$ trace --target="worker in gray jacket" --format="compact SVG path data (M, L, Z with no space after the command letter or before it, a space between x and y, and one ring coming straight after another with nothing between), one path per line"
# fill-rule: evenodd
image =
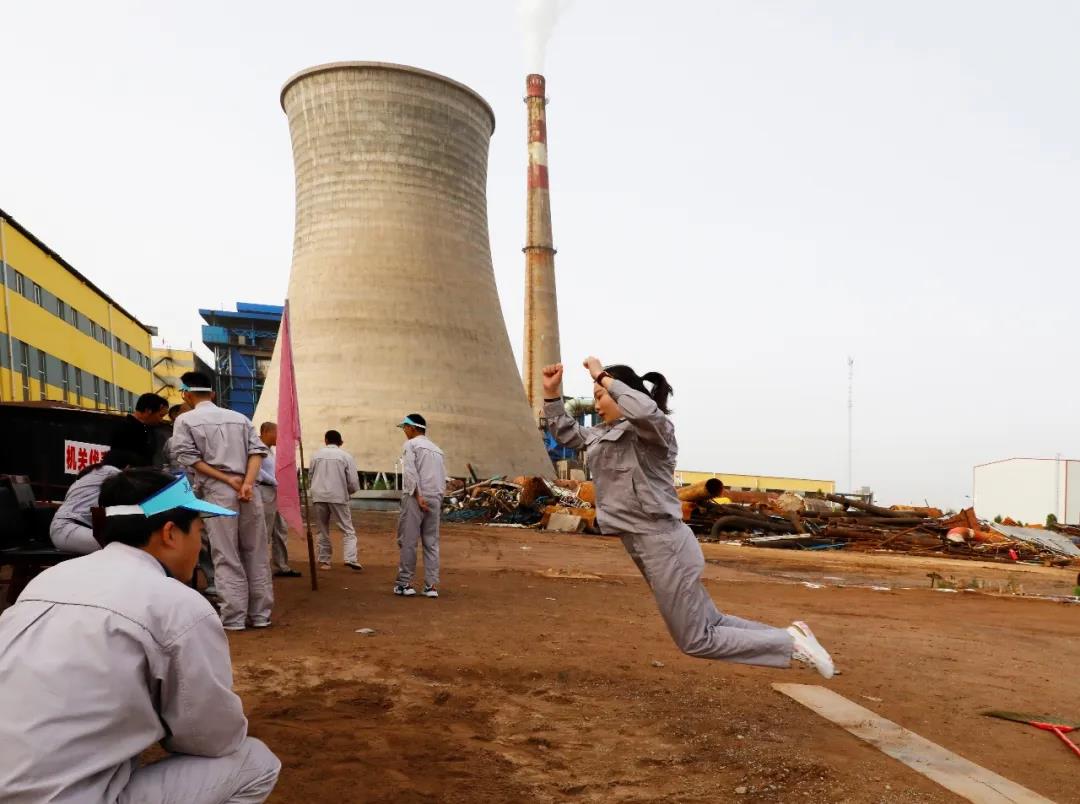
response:
M249 624L256 628L269 627L273 601L273 590L270 576L266 527L261 498L255 491L256 478L268 449L259 438L251 421L239 413L218 407L213 403L209 377L199 372L188 372L181 376L183 397L193 409L179 417L175 425L171 448L177 460L195 472L195 488L203 499L236 512L239 516L209 520L207 527L214 567L215 585L221 601L221 618L225 630L241 631Z
M49 533L50 539L56 549L79 554L88 554L102 548L94 537L91 509L97 506L101 487L106 480L129 466L137 464L139 460L137 455L122 449L111 449L100 462L83 470L69 488L63 502L50 523Z
M262 499L270 552L273 577L301 577L301 573L289 567L287 544L288 527L277 508L278 483L275 471L276 457L274 449L277 443L277 425L273 422L263 422L259 429L259 437L269 450L268 455L264 457L257 479L257 485Z
M45 570L28 584L16 603L0 616L0 796L4 804L151 802L167 804L212 804L264 802L276 783L281 764L263 743L248 736L242 703L232 689L232 670L227 639L213 606L183 582L192 575L201 545L202 516L236 517L234 512L197 499L187 479L142 467L113 475L101 487L100 502L106 513L105 548ZM140 763L140 753L158 743L172 755L148 765Z
M597 523L604 534L617 534L649 584L669 631L679 648L691 656L773 667L788 667L793 659L811 665L827 679L834 675L833 661L803 621L782 629L720 613L700 581L705 559L696 538L684 521L673 483L678 448L666 403L673 390L661 373L650 373L640 377L629 367L620 365L605 367L593 356L584 364L593 380L596 409L603 421L600 426L585 428L566 413L561 396L562 364L544 367L545 416L550 433L564 446L583 450L596 487Z
M402 454L403 491L398 525L399 567L393 594L407 597L417 595L412 583L416 567L418 542L423 544L425 585L421 594L429 598L438 598L440 563L439 528L443 495L446 487L446 478L443 452L426 436L427 428L425 417L412 412L397 426L402 429L407 439Z
M358 560L357 537L353 523L350 501L351 495L359 489L358 474L353 457L342 448L343 442L341 434L336 430L328 430L324 436L324 447L316 452L311 461L309 472L309 492L318 533L318 553L319 569L331 570L332 546L330 538L330 526L332 518L341 530L345 565L356 572L364 569Z

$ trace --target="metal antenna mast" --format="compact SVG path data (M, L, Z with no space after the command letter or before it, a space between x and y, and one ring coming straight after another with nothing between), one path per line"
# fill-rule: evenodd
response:
M847 360L848 366L848 475L848 492L854 492L853 479L853 393L854 361L853 357L848 356Z

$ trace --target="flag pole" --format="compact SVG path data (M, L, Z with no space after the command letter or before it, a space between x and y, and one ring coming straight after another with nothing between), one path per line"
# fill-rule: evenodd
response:
M314 545L311 527L311 518L309 498L308 480L305 476L305 463L302 439L298 441L300 462L300 488L303 495L308 555L309 561L309 570L311 577L311 591L317 591L318 587L316 562L315 558Z
M287 298L283 308L276 352L279 357L279 392L277 404L280 439L288 450L284 454L279 451L275 472L278 482L278 510L294 530L306 529L309 564L312 591L318 591L318 582L311 525L310 492L305 475L305 464L292 350L289 305ZM299 445L299 467L296 466L296 449ZM303 498L303 511L301 511L301 494Z

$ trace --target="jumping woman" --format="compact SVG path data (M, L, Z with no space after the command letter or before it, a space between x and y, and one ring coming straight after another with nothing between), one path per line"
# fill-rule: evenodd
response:
M594 356L583 362L593 380L596 409L603 422L598 427L583 428L565 412L560 393L564 367L560 364L544 367L545 414L551 435L563 446L584 450L596 487L597 522L602 533L619 535L625 548L649 584L672 638L682 651L692 656L770 667L788 667L793 660L812 666L827 679L835 673L832 659L803 621L784 629L723 614L717 608L700 580L704 565L704 556L695 536L682 519L682 510L673 483L678 448L666 403L673 390L661 373L650 372L640 377L626 365L603 366Z

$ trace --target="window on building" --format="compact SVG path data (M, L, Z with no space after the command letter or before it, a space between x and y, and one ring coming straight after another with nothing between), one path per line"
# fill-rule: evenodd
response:
M43 306L42 288L38 283L32 283L32 299L34 303L40 306Z
M112 384L106 381L104 384L104 401L106 410L112 409L113 405L112 394Z
M95 375L93 378L93 397L95 410L100 407L100 378Z
M19 271L13 271L14 277L14 289L16 293L23 295L25 294L25 278Z
M80 323L79 319L80 313L73 307L69 309L69 322L74 328L78 329Z
M91 337L95 340L99 339L98 325L94 321L90 321L90 333Z
M69 401L70 387L70 367L67 362L61 361L61 375L63 399L64 403Z
M16 341L19 355L19 368L22 381L23 397L24 401L30 401L30 361L29 346L24 342L20 341Z
M75 379L75 386L76 404L81 405L83 396L83 381L82 370L76 367L74 371Z
M113 340L112 346L114 350L119 354L123 354L123 343L118 336L114 335L112 340Z
M45 352L38 350L38 368L39 396L41 400L48 400L47 385L47 357Z
M133 393L129 390L127 393L127 403L129 412L133 412L135 405L135 398Z
M61 299L57 298L56 301L56 315L62 320L67 320L67 306Z

